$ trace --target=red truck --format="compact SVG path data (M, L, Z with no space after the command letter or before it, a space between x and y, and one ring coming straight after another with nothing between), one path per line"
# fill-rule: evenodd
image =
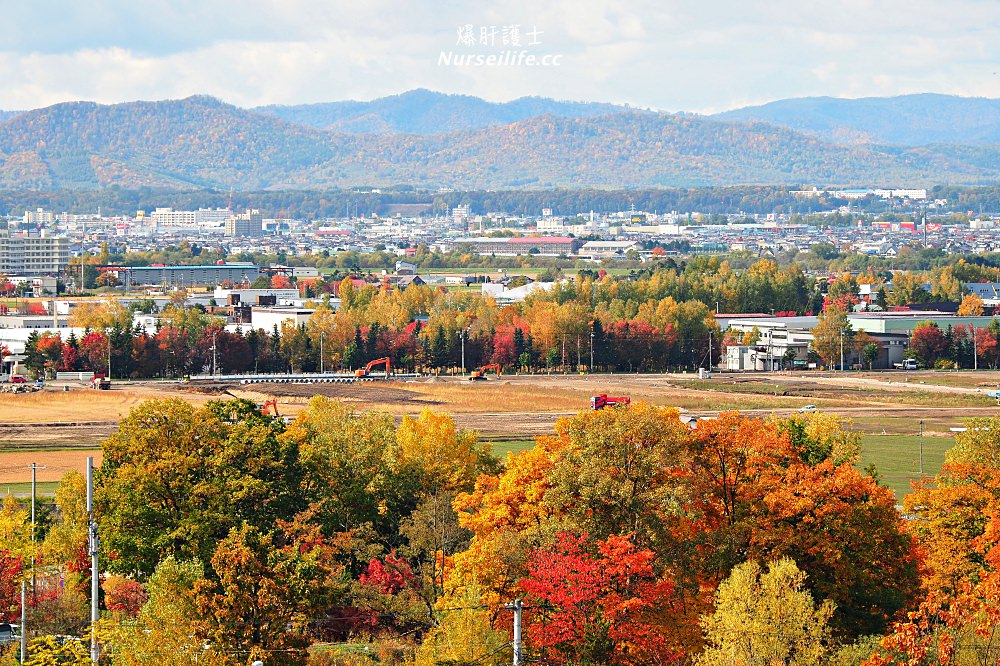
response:
M608 406L628 406L630 403L630 397L626 396L616 397L610 397L605 394L591 397L591 410L601 410Z

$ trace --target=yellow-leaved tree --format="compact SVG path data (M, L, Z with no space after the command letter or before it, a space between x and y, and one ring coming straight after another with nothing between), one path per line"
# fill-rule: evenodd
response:
M956 313L960 316L981 316L983 313L983 299L979 296L975 294L966 294L963 298Z
M133 313L117 299L111 299L103 301L79 303L73 310L69 319L70 326L98 331L108 329L131 330L133 325Z
M493 628L491 624L493 610L484 604L478 589L474 585L465 588L459 596L450 600L456 603L452 609L441 611L439 624L430 630L417 651L415 662L416 666L434 666L440 664L476 664L491 666L509 662L511 651L502 649L509 644L507 635Z
M708 646L697 662L699 666L771 666L778 663L787 666L817 666L823 663L828 651L829 628L828 622L834 610L834 605L826 601L817 605L805 585L806 576L789 557L770 563L766 573L757 562L752 560L737 566L716 592L714 613L701 619Z
M398 449L397 463L401 466L412 466L417 469L423 492L431 494L443 491L470 491L478 475L488 463L490 444L478 444L476 433L472 431L458 430L452 416L424 409L416 419L404 415L396 434Z

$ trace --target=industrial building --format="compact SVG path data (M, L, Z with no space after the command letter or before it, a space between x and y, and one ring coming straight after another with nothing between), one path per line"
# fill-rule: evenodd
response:
M532 254L547 256L571 255L583 244L577 238L558 236L540 236L538 237L481 238L469 238L456 241L457 245L469 245L478 255L514 256Z
M307 323L314 311L313 309L287 306L283 307L277 306L275 307L254 307L251 312L251 325L254 330L262 330L269 333L276 327L280 330L285 323L291 323L297 326Z
M812 316L786 317L760 316L743 317L735 316L724 320L730 330L745 334L755 331L760 335L753 345L730 345L720 361L722 369L732 371L763 371L783 369L806 368L809 364L809 350L813 341L812 329L819 323L819 318ZM908 349L910 336L915 328L922 323L932 322L945 331L948 327L965 326L986 327L993 321L993 317L956 316L935 311L902 311L852 313L847 316L851 331L865 331L879 347L879 353L873 364L873 369L886 369L903 360L904 352ZM851 348L849 334L844 349L844 367L853 367L860 363L857 351Z
M174 287L215 286L228 281L234 284L251 283L261 274L260 268L252 264L228 263L216 265L169 266L124 267L115 269L124 282L126 272L129 286L149 285Z

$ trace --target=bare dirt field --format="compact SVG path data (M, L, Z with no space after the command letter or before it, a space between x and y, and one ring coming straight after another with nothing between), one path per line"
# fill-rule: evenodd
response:
M101 461L101 450L53 450L40 451L10 452L0 453L0 484L29 482L31 478L30 464L36 463L45 467L36 472L38 482L55 482L60 480L68 471L75 470L85 474L87 457L94 457L95 466L99 466Z
M509 375L479 383L458 377L433 377L413 380L348 384L262 384L157 382L115 383L110 391L95 391L72 383L68 392L59 384L28 395L0 394L0 407L4 416L0 430L0 482L22 482L31 478L24 466L33 461L50 467L49 477L70 468L83 469L83 461L117 425L117 421L145 399L179 397L201 405L207 400L241 397L260 402L275 398L283 415L295 416L315 394L346 401L358 410L381 409L397 416L414 415L427 408L452 413L460 427L479 430L485 440L518 441L551 431L556 419L588 408L591 396L603 393L672 406L692 415L709 415L732 409L754 414L789 414L808 404L854 419L854 427L869 435L916 435L922 427L925 437L952 437L950 428L961 426L970 417L1000 415L996 400L985 395L1000 383L1000 372L817 373L720 375L700 380L693 374L657 375Z
M179 390L180 382L165 383L113 383L111 390L102 391L91 389L77 383L67 383L53 384L40 391L26 394L0 394L0 412L3 416L3 422L23 424L107 421L117 421L143 400L181 395L194 402L203 403L207 396L200 397L195 393Z

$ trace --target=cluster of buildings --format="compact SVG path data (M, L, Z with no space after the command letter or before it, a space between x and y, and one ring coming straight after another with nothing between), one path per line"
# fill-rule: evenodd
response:
M475 212L467 205L456 206L446 214L434 212L429 204L392 204L379 216L362 214L318 221L267 217L255 208L234 212L231 207L179 210L163 207L129 216L56 212L38 208L0 223L0 272L23 293L55 297L61 286L71 292L78 287L79 271L67 270L71 257L153 251L186 243L206 249L224 249L228 254L257 253L290 257L383 251L398 255L397 271L379 279L401 289L436 278L418 275L407 259L421 247L444 253L454 252L501 257L528 256L559 257L608 265L620 260L651 261L669 254L723 254L738 251L761 257L812 250L820 245L839 252L895 257L908 248L933 247L949 253L973 254L1000 250L1000 215L979 215L966 222L942 212L931 214L940 201L928 202L926 191L902 188L836 191L802 190L797 196L841 196L846 200L871 197L910 201L908 214L859 219L848 210L814 214L807 225L798 217L782 214L708 216L693 212L655 212L630 210L604 214L589 211L567 216L543 208L538 215L512 215L501 212ZM204 305L232 309L232 321L271 329L275 318L307 316L297 293L254 294L246 290L255 280L276 270L246 262L226 262L206 265L99 266L101 272L112 273L127 293L151 286L165 294L170 289L234 285L243 291L234 303L228 294L215 294ZM732 327L757 326L763 339L750 350L733 350L725 362L740 368L761 368L782 357L805 363L812 321L807 318L754 319L743 315L727 323ZM891 365L905 345L897 344L900 330L878 330L876 321L901 322L928 319L923 314L855 313L854 329L885 337L880 365ZM542 285L533 283L512 287L499 281L482 287L500 303L515 302ZM1000 285L967 285L989 302L1000 304ZM66 305L17 326L26 330L50 324L60 308ZM315 267L278 267L294 278L317 277ZM271 308L271 313L259 312L257 322L248 308ZM16 321L0 321L0 330L10 332ZM280 308L298 308L293 316Z
M722 358L717 361L719 369L727 371L766 371L790 369L818 369L823 363L810 355L814 340L813 330L819 322L818 316L777 317L772 315L720 315L718 319L721 327L732 334L753 334L756 339L751 345L727 345ZM943 331L949 327L970 326L981 329L986 327L994 320L994 316L962 316L936 310L907 310L895 312L859 312L848 314L849 332L864 331L878 347L878 354L872 361L872 369L890 369L903 361L914 328L931 321ZM844 338L842 363L846 369L862 366L867 369L868 362L851 343L850 332ZM839 368L840 360L832 365Z
M464 251L486 256L534 255L604 262L622 259L649 260L666 253L721 254L737 251L768 257L783 252L806 252L818 244L831 245L839 252L895 257L906 248L931 247L958 254L1000 251L1000 215L980 215L967 222L957 223L950 213L930 209L943 202L927 202L925 190L898 188L834 191L813 189L799 191L797 196L841 196L848 201L865 196L905 202L905 214L863 218L846 210L812 214L807 225L801 218L782 213L760 214L703 215L697 212L621 211L607 214L588 211L573 215L554 215L551 209L542 209L538 215L512 215L501 212L475 212L467 205L458 205L446 214L435 212L430 204L386 204L383 215L356 215L317 221L267 217L257 208L234 212L231 207L182 210L164 207L131 215L69 214L38 208L8 219L10 229L0 232L0 272L10 276L59 275L72 256L97 254L105 246L113 254L153 251L185 242L234 254L268 254L292 256L385 250L406 257L422 246L441 252ZM174 285L195 283L186 271L136 271L159 276L159 284Z

